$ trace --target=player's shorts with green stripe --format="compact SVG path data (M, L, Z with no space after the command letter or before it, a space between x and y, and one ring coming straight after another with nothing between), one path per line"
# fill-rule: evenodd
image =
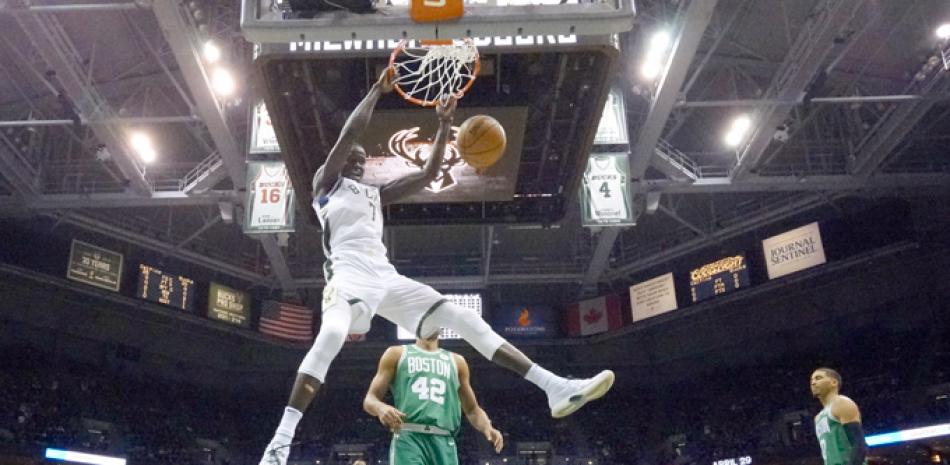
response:
M429 434L407 431L403 431L394 435L391 443L389 461L390 465L458 465L458 456L455 438L451 436Z

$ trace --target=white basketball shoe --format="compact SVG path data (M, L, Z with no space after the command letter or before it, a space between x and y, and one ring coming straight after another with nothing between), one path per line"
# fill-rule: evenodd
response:
M265 450L264 455L258 465L286 465L289 457L290 449L290 445L277 442L276 440L272 440Z
M616 375L610 370L604 370L592 378L576 380L566 380L548 392L548 400L551 411L552 417L557 418L566 417L582 407L590 401L598 399L607 393L612 386Z

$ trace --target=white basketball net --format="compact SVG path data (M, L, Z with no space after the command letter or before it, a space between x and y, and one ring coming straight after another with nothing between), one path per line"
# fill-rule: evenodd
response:
M477 73L479 56L477 49L470 39L450 45L430 45L412 46L408 44L393 58L391 63L395 73L394 83L406 99L420 105L431 106L440 100L452 96L460 97L475 78Z

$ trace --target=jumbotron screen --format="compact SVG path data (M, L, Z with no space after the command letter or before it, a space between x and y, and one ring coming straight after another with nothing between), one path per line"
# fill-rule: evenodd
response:
M480 317L482 314L482 298L481 294L474 293L470 294L443 294L447 300L460 306L465 309L469 309L478 313ZM415 340L415 334L397 325L397 339L402 340ZM441 328L440 339L444 340L449 339L462 339L456 332L446 328Z
M439 178L424 190L407 198L404 203L502 201L513 200L523 142L527 111L526 107L493 107L489 108L459 108L456 112L453 129L445 154L443 168ZM359 139L368 154L363 182L374 185L381 185L409 174L421 171L428 157L430 147L438 128L438 121L434 110L430 109L391 111L381 110L374 113L371 129ZM455 144L455 138L458 128L467 118L479 114L484 114L495 118L505 130L507 141L506 151L496 164L481 174L463 161Z

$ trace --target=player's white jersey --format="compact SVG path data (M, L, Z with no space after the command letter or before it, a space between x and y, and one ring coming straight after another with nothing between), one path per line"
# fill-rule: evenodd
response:
M341 176L328 193L320 198L314 199L312 204L323 227L323 243L325 254L328 259L339 252L349 252L378 257L386 257L386 249L382 239L383 227L382 212L378 187L363 184Z
M616 166L615 157L594 157L584 175L584 181L590 195L591 220L618 220L625 219L628 214L628 208L626 204L626 175Z
M250 227L275 226L284 225L287 220L289 200L287 196L290 184L285 165L275 169L264 167L252 184L254 191L250 223Z

